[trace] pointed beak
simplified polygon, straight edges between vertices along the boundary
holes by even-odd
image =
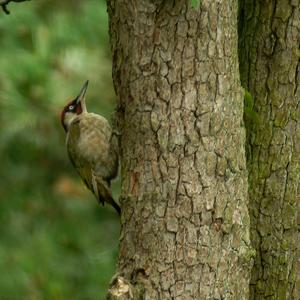
[[[89,81],[87,80],[83,86],[79,94],[76,99],[76,103],[79,104],[81,102],[82,105],[85,106],[85,96],[87,89]]]

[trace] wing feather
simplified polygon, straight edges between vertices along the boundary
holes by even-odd
[[[83,156],[79,150],[78,152],[78,141],[80,137],[80,119],[73,121],[69,129],[69,130],[67,138],[67,143],[68,155],[70,159],[70,160],[83,181],[89,189],[93,191],[91,183],[92,181],[92,167],[90,162]]]

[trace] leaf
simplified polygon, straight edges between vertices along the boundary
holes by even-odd
[[[247,109],[252,110],[254,105],[254,101],[252,96],[250,92],[246,90],[245,89],[244,100],[244,104],[245,110]]]
[[[191,0],[190,4],[191,2],[191,7],[195,9],[196,9],[200,6],[201,2],[201,0]]]
[[[259,121],[259,117],[257,113],[253,110],[254,106],[254,100],[250,92],[246,90],[245,89],[244,98],[244,117],[251,121],[255,123],[258,123]]]

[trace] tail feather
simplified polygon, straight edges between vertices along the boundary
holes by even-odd
[[[112,196],[110,196],[110,198],[108,202],[113,206],[116,211],[117,211],[118,215],[121,215],[121,211],[120,207],[114,200]]]
[[[121,211],[120,207],[115,201],[112,196],[110,187],[108,182],[98,176],[96,177],[93,176],[93,191],[96,197],[101,204],[104,205],[105,202],[108,203],[113,206],[113,207],[117,212],[120,216],[121,213]]]

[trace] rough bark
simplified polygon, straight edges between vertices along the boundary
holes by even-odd
[[[187,1],[111,0],[108,4],[110,31],[113,59],[113,76],[118,102],[118,118],[121,137],[122,189],[121,202],[122,210],[120,248],[117,274],[111,284],[108,297],[114,299],[247,299],[252,253],[250,246],[249,219],[247,208],[247,178],[244,148],[245,136],[243,125],[243,97],[239,82],[237,44],[237,1],[201,1],[201,7],[191,8]]]
[[[300,299],[299,278],[297,287],[296,283],[297,261],[299,257],[299,235],[297,229],[297,216],[299,210],[300,140],[300,88],[299,60],[300,26],[299,0],[266,1],[252,0],[241,0],[240,21],[240,69],[243,86],[254,96],[253,118],[246,118],[248,149],[249,188],[251,225],[251,239],[257,253],[251,281],[251,299]]]

